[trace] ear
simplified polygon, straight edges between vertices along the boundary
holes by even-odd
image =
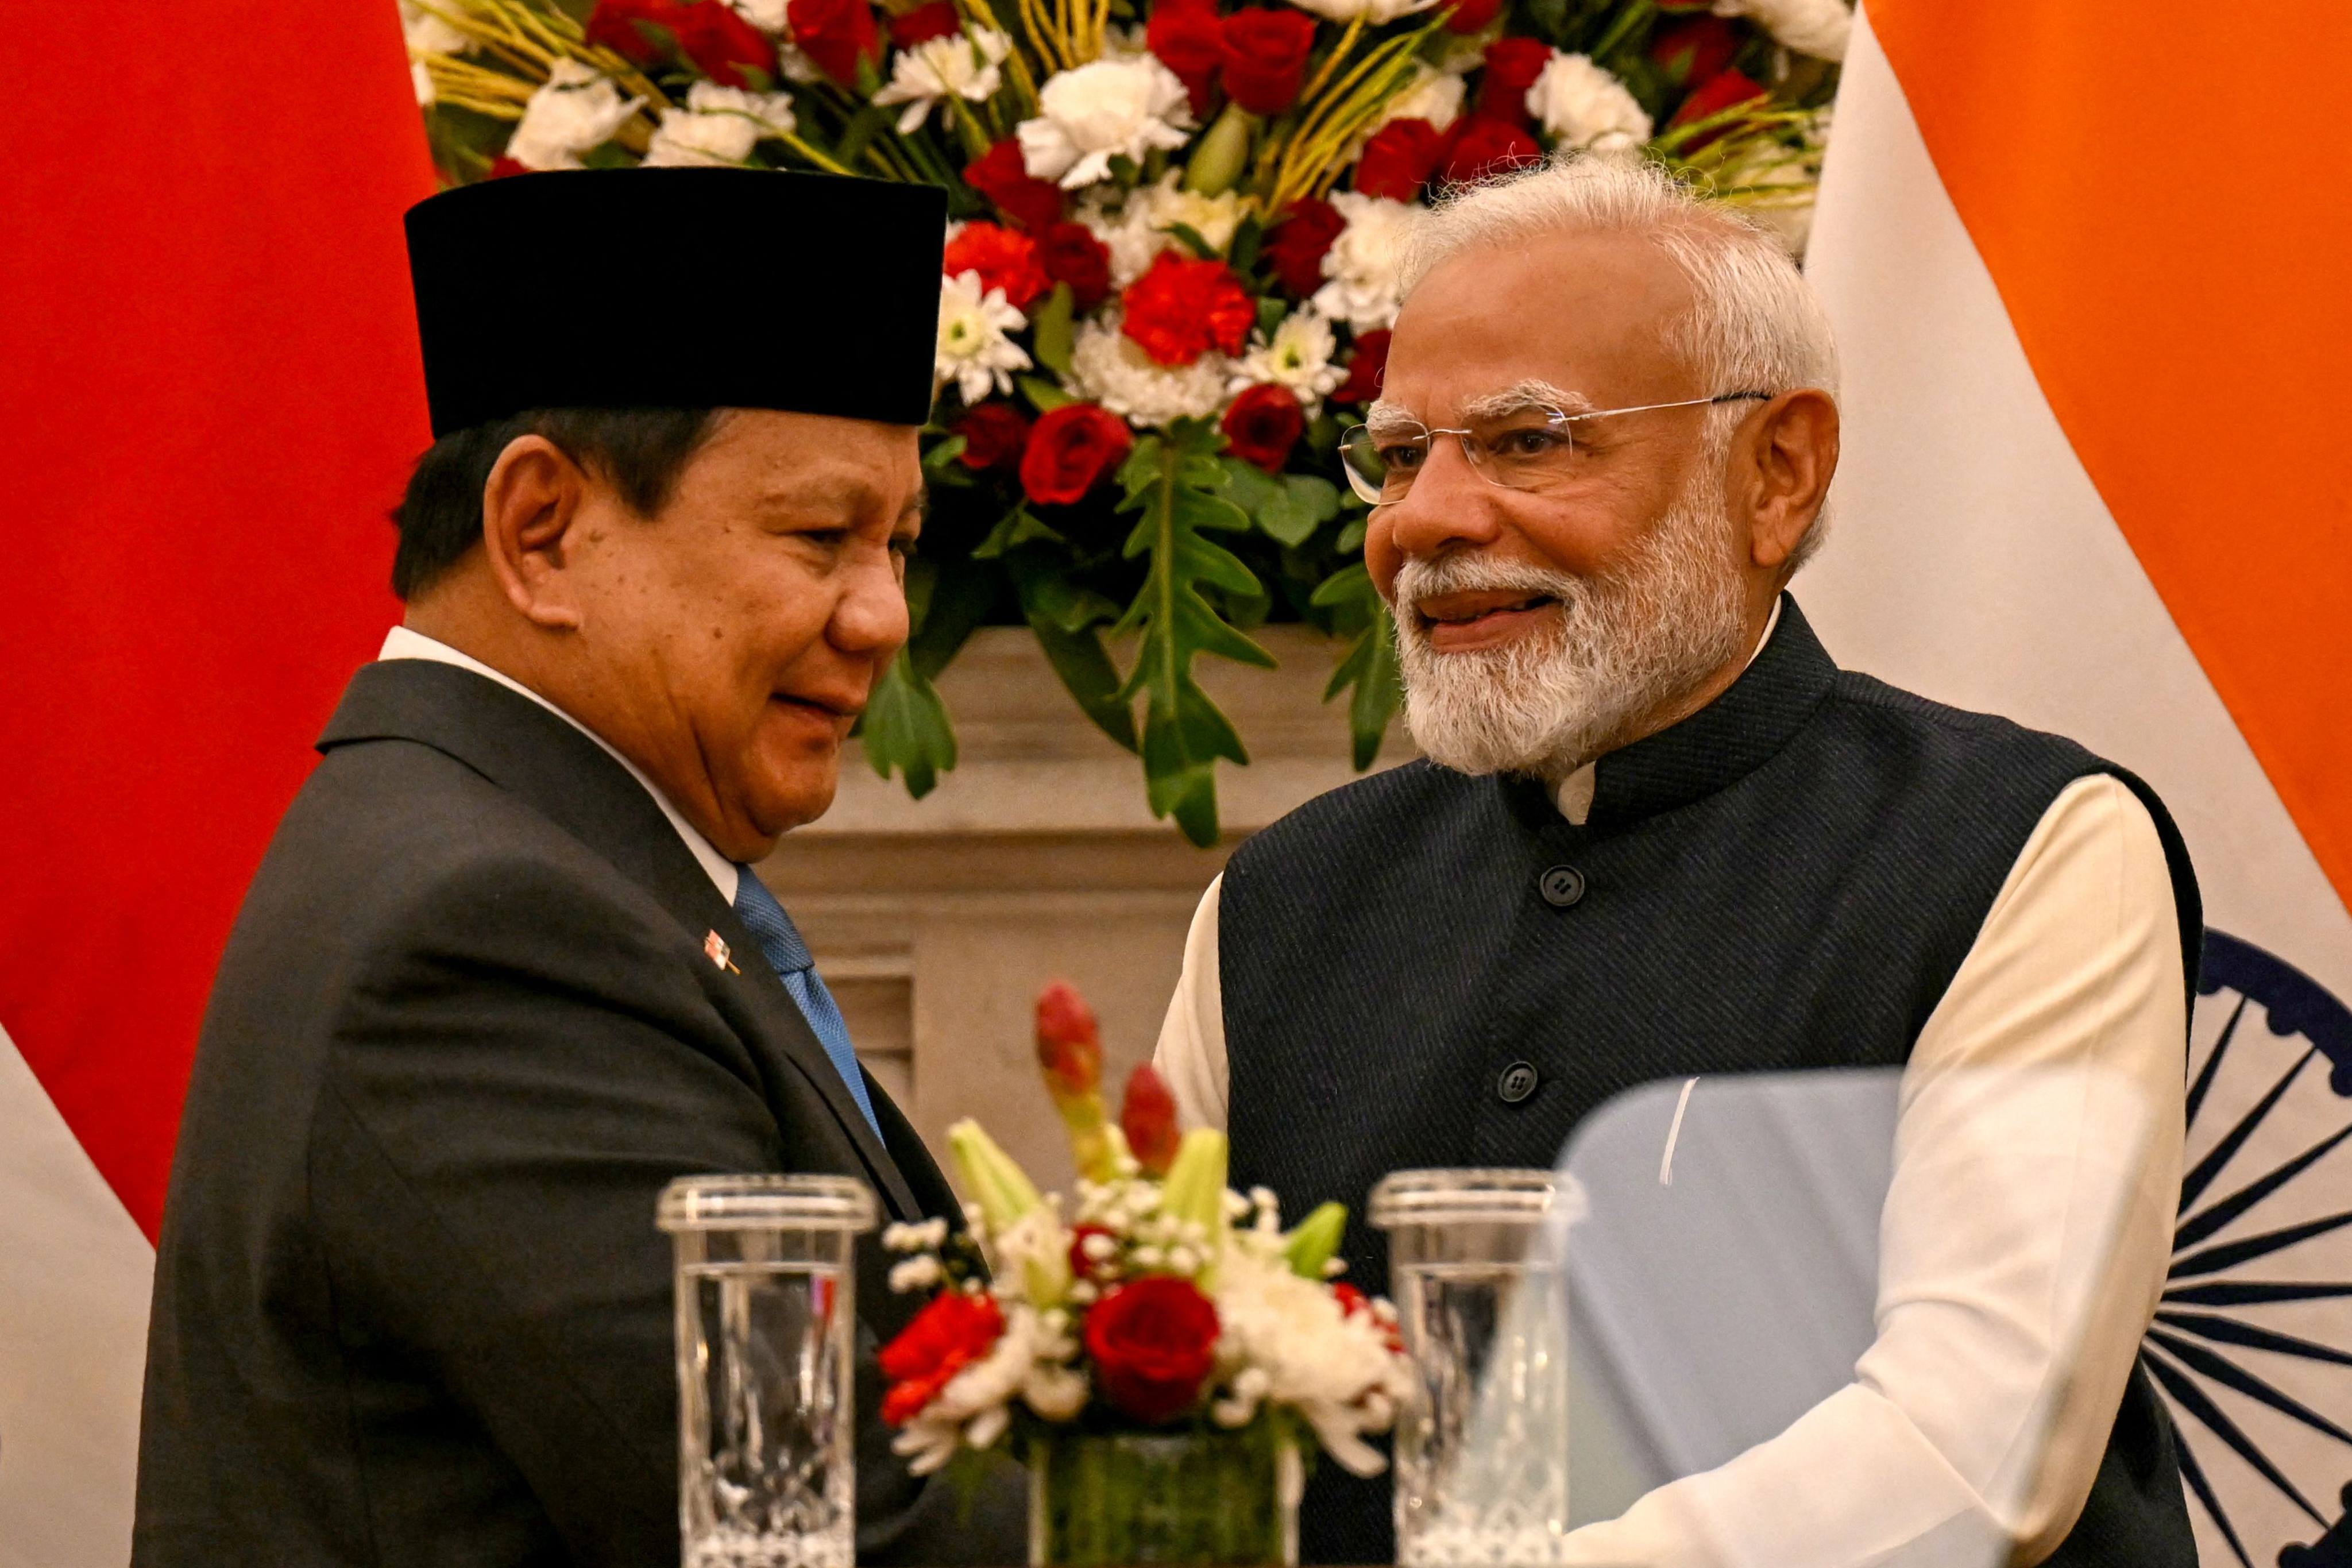
[[[538,626],[552,629],[577,629],[582,612],[566,569],[577,542],[575,529],[592,487],[587,476],[572,458],[543,437],[528,434],[507,444],[486,482],[483,499],[484,541],[488,561],[502,593],[518,612]]]
[[[1803,389],[1776,395],[1750,420],[1748,436],[1735,458],[1734,494],[1746,494],[1752,564],[1768,571],[1782,567],[1798,547],[1822,509],[1838,459],[1840,441],[1839,414],[1832,397],[1818,389]]]

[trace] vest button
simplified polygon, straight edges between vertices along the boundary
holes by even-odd
[[[1555,908],[1565,909],[1578,903],[1587,891],[1587,880],[1583,873],[1573,866],[1557,865],[1543,871],[1538,880],[1538,890],[1546,902]]]
[[[1517,1104],[1528,1099],[1535,1091],[1538,1079],[1537,1069],[1528,1062],[1523,1060],[1511,1063],[1504,1068],[1497,1080],[1496,1091],[1502,1101],[1507,1104]]]

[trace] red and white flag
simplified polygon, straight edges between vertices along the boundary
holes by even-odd
[[[200,1013],[235,909],[342,684],[392,620],[387,510],[426,432],[400,228],[400,213],[433,183],[393,5],[268,6],[192,0],[169,6],[16,8],[0,47],[11,81],[41,85],[0,161],[0,443],[8,454],[0,580],[0,1568],[120,1568],[127,1554],[153,1237]]]
[[[2176,1416],[2203,1562],[2271,1568],[2284,1548],[2329,1538],[2333,1563],[2352,1558],[2352,490],[2344,462],[2352,408],[2352,190],[2313,163],[2340,141],[2352,10],[2263,0],[2238,5],[2059,0],[1999,7],[1930,0],[1865,0],[1847,60],[1807,266],[1840,334],[1847,437],[1829,546],[1797,590],[1839,659],[1936,698],[2065,733],[2148,778],[2177,816],[2197,861],[2210,936],[2191,1053],[2189,1167],[2171,1285],[2143,1358]]]

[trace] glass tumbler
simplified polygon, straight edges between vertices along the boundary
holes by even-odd
[[[1543,1564],[1559,1561],[1568,1528],[1568,1309],[1564,1264],[1567,1227],[1581,1211],[1580,1196],[1568,1178],[1539,1170],[1463,1169],[1397,1172],[1382,1179],[1370,1194],[1368,1218],[1390,1237],[1390,1287],[1415,1374],[1413,1394],[1399,1415],[1394,1446],[1397,1562],[1405,1568],[1463,1564]]]
[[[680,1422],[680,1526],[683,1568],[853,1568],[855,1554],[855,1254],[856,1237],[877,1223],[877,1202],[868,1187],[854,1179],[812,1175],[708,1175],[674,1180],[659,1198],[656,1224],[674,1237],[676,1264],[676,1328]]]

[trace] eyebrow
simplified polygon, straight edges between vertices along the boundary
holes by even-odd
[[[1583,395],[1563,389],[1539,379],[1528,378],[1499,391],[1465,401],[1460,413],[1466,421],[1500,418],[1538,408],[1554,409],[1570,414],[1591,411],[1596,405]]]

